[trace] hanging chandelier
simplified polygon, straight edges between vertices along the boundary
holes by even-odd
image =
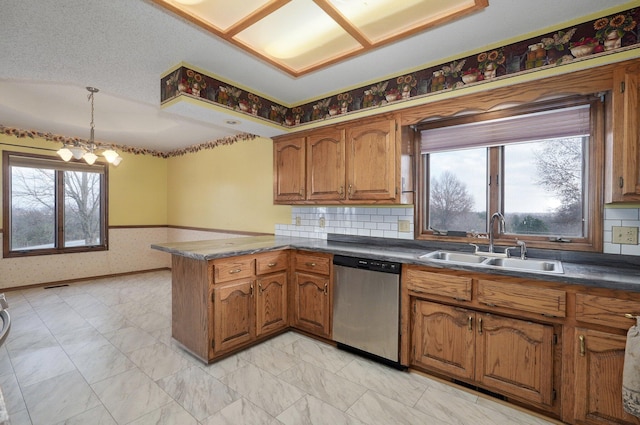
[[[102,150],[101,154],[103,155],[107,162],[116,166],[122,161],[122,157],[114,150],[109,146],[104,146],[95,142],[94,135],[95,130],[94,119],[94,95],[100,90],[93,87],[85,87],[89,92],[88,99],[91,103],[91,111],[90,136],[88,141],[82,141],[78,140],[71,142],[64,142],[62,148],[56,152],[64,161],[68,161],[74,158],[77,160],[84,159],[90,165],[94,164],[98,157],[96,154],[97,151]]]

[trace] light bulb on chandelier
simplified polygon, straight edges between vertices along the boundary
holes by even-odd
[[[91,111],[90,136],[87,142],[78,140],[71,142],[64,142],[62,148],[56,152],[63,160],[69,162],[73,157],[77,160],[84,159],[90,165],[94,164],[98,157],[94,151],[104,149],[102,153],[107,162],[116,166],[122,161],[122,157],[110,146],[104,148],[95,142],[94,135],[95,131],[94,118],[94,95],[100,90],[93,87],[85,87],[89,92],[88,99],[91,103]]]

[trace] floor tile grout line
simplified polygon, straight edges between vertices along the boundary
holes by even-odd
[[[190,416],[195,418],[185,405],[181,404],[159,385],[159,381],[168,377],[179,373],[187,368],[198,367],[199,370],[219,382],[227,388],[234,391],[220,379],[239,369],[237,367],[233,370],[226,371],[222,370],[223,374],[220,376],[215,376],[205,367],[185,356],[185,352],[172,343],[172,339],[170,336],[170,328],[165,327],[150,331],[144,328],[145,325],[143,320],[139,321],[140,325],[130,319],[133,317],[138,317],[141,315],[123,314],[122,316],[127,323],[118,329],[102,332],[98,328],[95,324],[90,322],[88,318],[73,307],[68,301],[72,295],[86,295],[98,299],[95,294],[99,292],[107,299],[118,301],[110,306],[105,303],[102,304],[109,309],[115,306],[126,304],[128,299],[133,299],[150,312],[154,305],[158,306],[162,301],[161,297],[145,302],[148,298],[144,298],[141,294],[154,288],[156,279],[157,281],[160,276],[162,281],[162,292],[166,292],[167,282],[166,284],[167,273],[154,275],[153,285],[151,280],[137,279],[117,281],[105,281],[103,286],[96,285],[93,292],[86,289],[90,286],[81,289],[75,288],[69,292],[65,298],[65,288],[57,288],[55,295],[63,300],[67,308],[80,316],[83,320],[81,328],[86,324],[99,335],[106,340],[110,347],[115,350],[133,364],[132,368],[111,376],[112,377],[129,372],[134,370],[144,376],[160,388],[158,389],[167,395],[169,401],[163,404],[152,411],[155,411],[169,405],[173,401]],[[241,361],[245,364],[239,367],[245,367],[249,364],[277,380],[284,382],[296,388],[300,391],[301,396],[294,401],[275,416],[269,414],[275,421],[279,421],[277,418],[305,398],[312,397],[335,408],[344,414],[361,421],[361,419],[347,412],[351,410],[356,403],[363,400],[364,395],[368,393],[373,394],[393,400],[403,405],[403,402],[387,395],[379,393],[376,385],[364,385],[362,380],[354,379],[358,376],[350,376],[344,372],[357,361],[367,365],[368,360],[357,357],[349,357],[347,363],[341,362],[336,369],[326,367],[325,364],[319,364],[309,361],[310,357],[304,357],[308,355],[312,356],[314,353],[301,351],[302,356],[295,354],[294,344],[304,341],[309,342],[319,347],[323,356],[325,351],[324,343],[311,338],[296,334],[295,338],[281,340],[287,344],[278,345],[274,344],[269,346],[268,352],[283,353],[296,356],[296,360],[290,366],[285,369],[275,373],[276,369],[270,370],[263,369],[259,366],[260,360],[247,357],[243,360],[238,357],[236,361]],[[299,385],[301,382],[290,383],[282,379],[282,375],[301,365],[309,365],[321,369],[323,374],[338,377],[359,386],[364,389],[364,393],[358,396],[345,410],[341,409],[322,399],[314,396]],[[144,368],[140,366],[132,360],[133,353],[153,345],[149,345],[130,350],[124,351],[124,345],[116,346],[113,341],[113,338],[118,331],[129,327],[136,328],[138,331],[143,332],[150,336],[154,344],[160,344],[165,349],[169,349],[171,353],[176,354],[177,359],[184,360],[184,364],[179,366],[178,370],[167,376],[155,379],[151,376],[154,372],[150,369]],[[57,331],[54,332],[43,316],[49,308],[53,315],[57,310],[54,306],[52,309],[52,303],[46,302],[39,302],[35,291],[31,291],[28,298],[22,294],[21,295],[31,311],[36,313],[38,320],[51,335],[56,344],[69,359],[73,365],[75,372],[82,376],[83,382],[91,388],[91,392],[99,401],[103,409],[115,420],[112,414],[106,407],[94,389],[95,385],[103,380],[97,381],[93,384],[89,384],[87,378],[82,374],[78,368],[70,347],[63,348],[61,332]],[[422,391],[414,391],[417,396],[417,400],[413,405],[408,407],[424,414],[429,414],[418,408],[419,401],[424,397],[430,386],[427,378],[417,380],[414,382],[421,382],[420,386],[411,384],[414,380],[410,378],[404,377],[410,380],[407,382],[417,389],[422,387]],[[7,348],[5,348],[12,372],[12,376],[18,386],[24,405],[27,409],[26,414],[31,418],[31,413],[28,409],[24,396],[21,385],[18,381],[14,365],[14,358],[19,356],[12,356]],[[241,400],[252,405],[264,411],[250,400],[244,397],[241,393],[237,393],[239,397],[236,401]],[[461,402],[477,404],[477,399],[472,401],[468,400],[461,400]],[[233,402],[220,409],[209,417],[219,413],[222,410],[233,403]],[[208,417],[196,423],[202,425],[207,421]],[[373,368],[377,370],[380,365],[375,364]],[[381,369],[383,373],[380,379],[384,379],[386,375]],[[365,373],[377,373],[374,371]],[[112,337],[110,340],[106,335]],[[235,354],[237,357],[241,354]],[[342,375],[338,374],[343,371]],[[81,305],[76,303],[76,306]]]

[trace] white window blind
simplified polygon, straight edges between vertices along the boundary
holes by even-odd
[[[586,136],[590,134],[590,108],[587,104],[491,120],[426,129],[421,131],[421,153],[425,154],[432,152],[476,147],[501,145],[512,143],[558,138]]]

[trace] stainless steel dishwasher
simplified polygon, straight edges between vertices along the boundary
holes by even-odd
[[[399,263],[335,255],[333,262],[334,266],[333,311],[333,338],[340,348],[359,353],[395,367],[402,367],[399,363],[400,307],[400,267]]]

